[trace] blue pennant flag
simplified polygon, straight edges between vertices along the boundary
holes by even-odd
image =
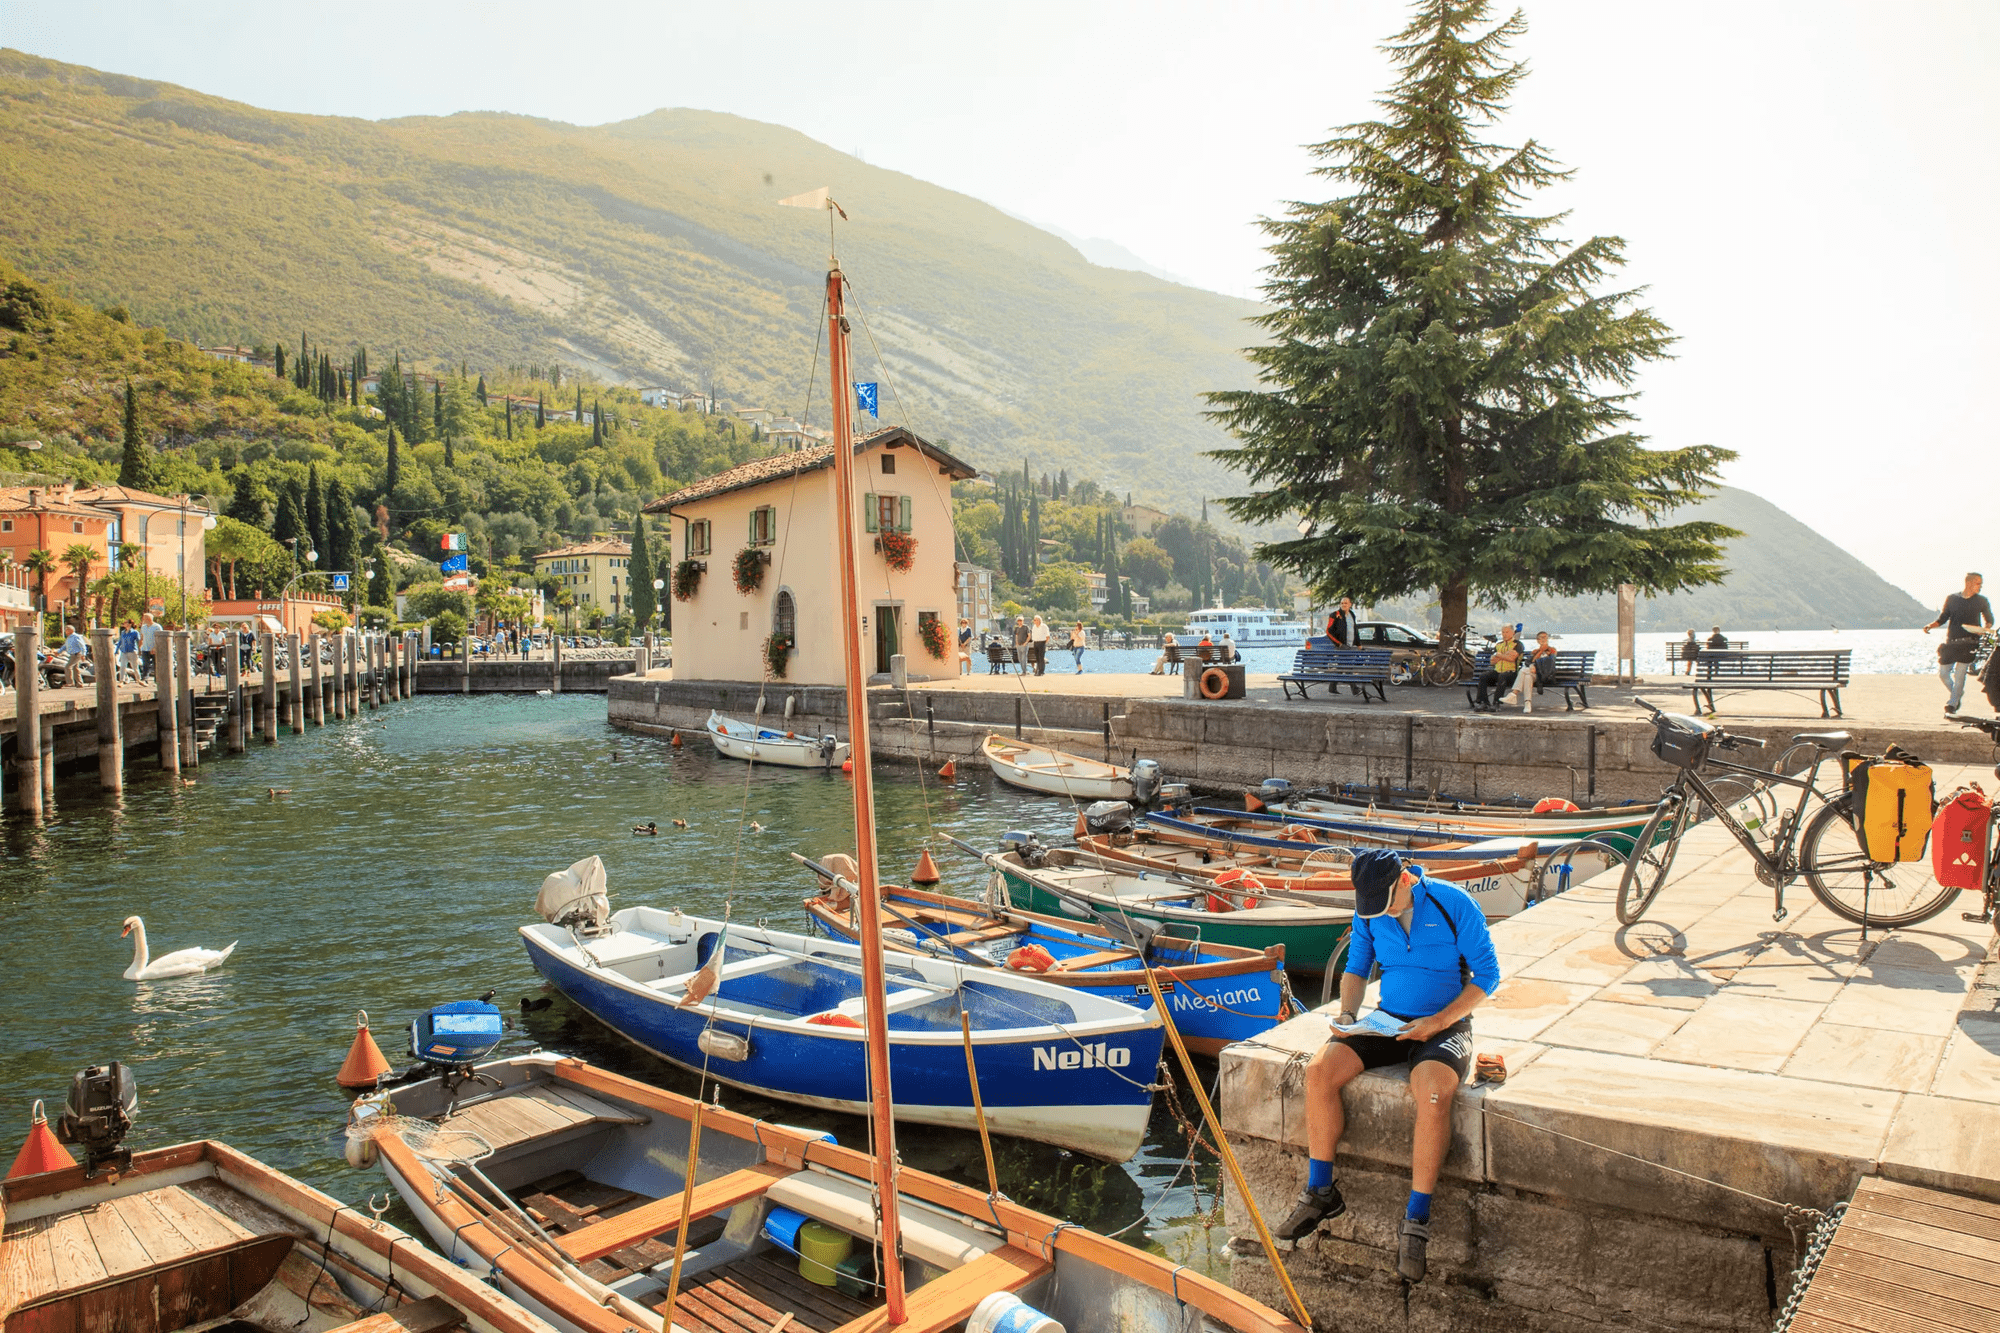
[[[878,384],[874,382],[855,384],[857,411],[864,411],[872,418],[879,420],[878,401]]]
[[[468,567],[468,556],[462,552],[449,556],[440,563],[441,572],[448,574],[467,572]]]

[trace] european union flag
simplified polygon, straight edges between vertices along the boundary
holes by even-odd
[[[441,572],[448,574],[467,572],[468,567],[468,557],[464,552],[449,556],[440,563]]]
[[[871,417],[879,420],[878,401],[878,384],[874,382],[855,384],[857,410],[864,411]]]

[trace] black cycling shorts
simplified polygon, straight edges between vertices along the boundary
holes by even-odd
[[[1331,1039],[1352,1049],[1368,1070],[1407,1062],[1411,1067],[1427,1061],[1445,1063],[1454,1069],[1460,1082],[1464,1082],[1474,1062],[1470,1017],[1466,1017],[1421,1042],[1411,1041],[1375,1034],[1361,1034],[1343,1037],[1337,1034]]]

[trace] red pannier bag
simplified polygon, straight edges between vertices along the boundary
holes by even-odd
[[[1933,822],[1931,851],[1935,878],[1944,887],[1972,890],[1983,888],[1987,869],[1986,862],[1993,811],[1992,802],[1975,786],[1954,792],[1940,808]]]

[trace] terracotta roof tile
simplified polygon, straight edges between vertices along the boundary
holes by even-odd
[[[622,556],[629,555],[632,549],[629,542],[611,539],[576,544],[544,552],[532,558],[538,562],[553,558],[596,554]]]
[[[805,449],[782,452],[756,459],[694,483],[644,506],[643,512],[658,513],[677,506],[817,470],[831,465],[834,447],[831,443]],[[857,453],[876,444],[909,442],[958,478],[976,476],[976,469],[901,427],[887,427],[856,439],[853,445]]]

